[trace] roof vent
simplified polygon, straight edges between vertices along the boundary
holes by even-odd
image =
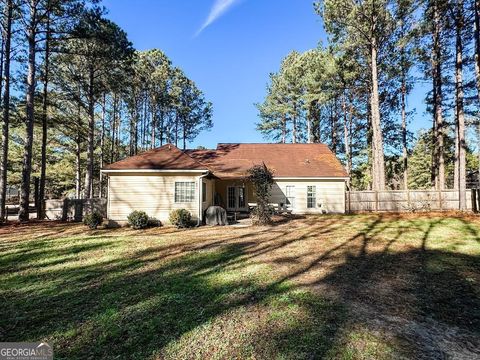
[[[307,158],[305,161],[306,164],[309,164],[310,162],[309,158],[308,160]]]
[[[168,150],[171,150],[171,145],[169,143],[168,148]]]

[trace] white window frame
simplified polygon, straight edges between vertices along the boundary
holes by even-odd
[[[313,209],[317,208],[316,190],[316,186],[314,185],[308,185],[307,188],[307,209]],[[313,200],[313,204],[312,202]]]
[[[295,185],[286,185],[285,192],[286,196],[285,197],[285,206],[288,208],[294,209],[295,207]]]
[[[187,181],[177,181],[176,183],[175,181],[174,198],[174,202],[177,203],[190,203],[195,201],[195,195],[196,189],[195,182]]]

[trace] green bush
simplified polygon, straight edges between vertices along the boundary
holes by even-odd
[[[97,227],[103,223],[103,218],[101,214],[97,212],[91,212],[93,213],[89,213],[84,216],[83,223],[89,227],[91,229],[97,229]]]
[[[127,218],[129,226],[133,228],[134,229],[145,229],[149,224],[149,218],[147,214],[143,211],[139,211],[137,210],[130,213]]]
[[[186,228],[191,226],[191,215],[189,211],[185,209],[175,209],[177,210],[173,210],[170,212],[169,219],[170,223],[178,228]]]
[[[269,201],[273,180],[273,174],[271,170],[267,168],[265,164],[260,165],[256,165],[248,170],[249,175],[248,178],[253,185],[255,196],[257,200],[257,206],[254,212],[252,212],[252,221],[254,225],[265,225],[271,223],[271,218],[272,212],[269,205]]]

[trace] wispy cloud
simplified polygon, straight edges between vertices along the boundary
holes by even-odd
[[[195,37],[197,36],[206,28],[219,18],[229,10],[234,4],[239,2],[241,0],[215,0],[215,2],[207,18],[203,24],[196,33]]]

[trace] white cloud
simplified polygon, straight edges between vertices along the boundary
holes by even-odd
[[[206,28],[219,18],[231,8],[235,3],[239,2],[239,0],[216,0],[207,18],[195,35],[196,36],[197,36]]]

